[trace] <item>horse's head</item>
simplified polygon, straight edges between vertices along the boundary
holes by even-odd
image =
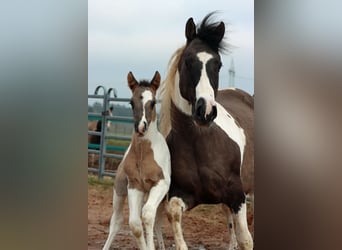
[[[197,30],[192,18],[187,21],[185,31],[187,42],[178,64],[178,78],[179,76],[178,86],[181,102],[186,113],[191,113],[197,125],[206,126],[210,125],[217,115],[217,111],[215,98],[218,89],[219,79],[219,71],[222,65],[219,51],[222,47],[221,43],[225,33],[225,26],[223,22],[207,24],[211,15],[207,15]]]
[[[112,117],[113,115],[112,110],[113,112],[113,106],[111,106],[108,111],[108,115]],[[109,119],[107,122],[107,130],[109,130],[111,126],[111,122]]]
[[[127,78],[129,88],[132,90],[132,97],[130,103],[132,107],[134,120],[134,124],[135,132],[140,136],[144,136],[148,129],[151,122],[156,120],[156,111],[155,107],[156,101],[155,95],[158,88],[160,84],[160,75],[157,70],[155,74],[150,82],[146,81],[142,81],[138,82],[133,76],[132,72],[129,72]]]

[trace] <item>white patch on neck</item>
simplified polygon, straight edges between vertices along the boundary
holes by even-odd
[[[172,99],[177,108],[184,113],[190,116],[192,115],[192,106],[187,100],[183,98],[180,92],[179,83],[179,74],[178,69],[175,76],[175,92],[173,95]]]
[[[212,55],[206,52],[199,52],[201,53],[197,53],[198,60],[199,59],[202,63],[202,67],[200,79],[196,87],[196,98],[197,100],[202,97],[203,98],[208,102],[206,103],[210,103],[215,104],[214,91],[211,85],[210,86],[210,81],[207,74],[206,67],[207,62],[213,57]]]
[[[230,115],[226,109],[221,105],[217,102],[217,116],[214,121],[231,139],[237,143],[240,149],[241,160],[240,167],[240,172],[243,161],[244,149],[245,149],[246,141],[246,137],[243,129],[237,125],[235,120],[232,115]]]

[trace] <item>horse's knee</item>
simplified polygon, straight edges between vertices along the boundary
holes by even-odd
[[[156,211],[157,210],[151,207],[145,205],[142,210],[142,219],[145,226],[151,226],[153,227],[155,219]]]
[[[136,238],[140,238],[142,236],[143,232],[143,228],[141,224],[141,221],[139,220],[130,220],[129,223],[130,228],[133,234]]]
[[[169,221],[175,221],[179,222],[181,219],[182,213],[185,209],[185,205],[182,199],[176,197],[172,197],[169,202],[167,209],[167,216]]]

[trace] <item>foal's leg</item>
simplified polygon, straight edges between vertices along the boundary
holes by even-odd
[[[114,189],[113,202],[113,213],[111,218],[109,231],[109,235],[105,244],[103,248],[103,250],[109,250],[114,238],[116,234],[122,226],[124,218],[123,215],[123,211],[124,203],[126,196],[119,196]]]
[[[163,212],[165,208],[166,202],[167,201],[162,201],[159,205],[157,210],[155,224],[155,231],[157,238],[158,246],[159,250],[165,250],[165,245],[163,239],[162,230],[163,216]]]
[[[186,206],[185,205],[182,199],[177,197],[172,197],[169,202],[168,206],[167,207],[167,214],[169,222],[171,223],[175,241],[176,246],[176,250],[187,250],[188,248],[184,240],[182,230],[181,224],[182,216],[182,212],[185,211]]]
[[[160,180],[156,185],[151,188],[148,199],[143,207],[142,212],[142,217],[145,227],[146,230],[147,244],[148,249],[154,250],[155,249],[153,237],[153,226],[154,226],[157,209],[159,205],[169,189],[169,184],[164,180]]]
[[[140,191],[136,189],[130,189],[129,187],[128,192],[129,216],[129,225],[132,232],[136,240],[139,249],[143,250],[147,250],[142,223],[141,220],[141,212],[143,201],[144,196],[144,192]]]
[[[245,202],[243,203],[242,203],[238,212],[237,213],[233,213],[233,217],[235,226],[236,238],[238,242],[239,246],[241,250],[252,250],[253,248],[253,240],[250,233],[248,229],[247,216],[247,209],[246,202]]]
[[[234,226],[234,223],[232,213],[229,207],[224,204],[222,204],[222,209],[223,211],[226,215],[228,223],[229,239],[229,250],[234,250],[238,249],[238,244],[236,238]]]

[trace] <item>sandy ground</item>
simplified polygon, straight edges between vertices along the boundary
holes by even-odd
[[[228,249],[228,231],[225,217],[223,213],[220,205],[202,205],[184,213],[183,220],[183,227],[184,237],[189,249]],[[112,187],[106,187],[99,185],[88,185],[88,250],[97,250],[102,248],[108,235],[109,223],[112,212],[112,197],[113,191]],[[114,241],[111,249],[137,249],[134,239],[128,226],[128,207],[126,202],[124,214],[125,214],[124,226],[119,232]],[[175,249],[174,242],[170,225],[164,214],[163,229],[163,234],[166,249]],[[248,217],[249,225],[253,219],[253,215],[249,213]],[[251,226],[249,231],[253,232]]]

